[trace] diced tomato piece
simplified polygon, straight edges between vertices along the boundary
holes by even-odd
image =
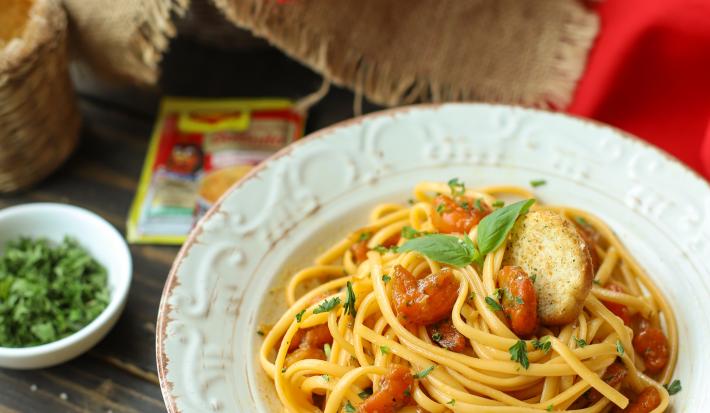
[[[667,339],[664,334],[659,328],[649,327],[644,330],[634,337],[633,342],[634,349],[643,357],[647,373],[656,373],[662,370],[667,364],[669,360],[669,351]]]
[[[399,232],[395,234],[386,239],[382,244],[384,247],[389,248],[394,246],[397,245],[401,237],[401,232],[400,234]]]
[[[523,337],[527,337],[531,335],[536,331],[538,326],[537,305],[537,298],[533,282],[524,270],[517,266],[504,266],[499,273],[499,281],[503,292],[502,303],[503,310],[510,322],[511,328],[516,335]]]
[[[607,301],[602,301],[605,306],[613,313],[622,319],[625,325],[631,326],[631,316],[629,311],[626,305],[621,304]],[[617,292],[625,293],[625,289],[617,284],[611,283],[604,288]]]
[[[358,408],[358,413],[393,413],[410,403],[411,397],[411,393],[414,379],[408,368],[401,365],[395,365],[391,369],[381,380],[379,391],[366,399]]]
[[[459,283],[449,268],[444,268],[437,273],[428,275],[420,279],[415,279],[411,273],[400,265],[396,265],[393,270],[392,289],[392,297],[398,318],[405,324],[427,325],[435,323],[450,316],[452,310],[458,294]]]
[[[298,361],[306,359],[315,359],[324,360],[326,359],[324,351],[322,349],[314,348],[299,348],[294,351],[286,356],[285,362],[285,366],[288,367]]]
[[[433,205],[434,209],[432,216],[432,224],[440,233],[467,233],[481,221],[484,217],[492,212],[491,208],[482,200],[477,201],[470,198],[461,196],[455,200],[445,195],[440,195],[435,198]]]
[[[450,318],[443,321],[427,326],[427,332],[432,340],[442,347],[455,352],[462,352],[466,346],[466,337],[455,328]]]
[[[367,254],[369,250],[367,246],[368,240],[361,240],[351,245],[350,250],[353,256],[355,264],[359,264],[363,262],[367,259]]]
[[[648,386],[641,392],[633,402],[628,405],[624,412],[629,413],[649,413],[661,404],[661,397],[657,389],[652,386]]]
[[[607,368],[602,378],[609,385],[616,388],[624,379],[627,375],[627,370],[623,364],[616,361]],[[597,390],[592,388],[587,391],[582,395],[583,405],[578,407],[586,407],[595,403],[601,399],[602,395]]]

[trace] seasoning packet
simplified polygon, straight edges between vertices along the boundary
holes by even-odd
[[[162,100],[138,188],[128,219],[127,230],[128,241],[134,243],[181,244],[195,223],[223,193],[257,164],[281,148],[302,137],[305,117],[288,99],[219,99],[211,100],[167,97]]]

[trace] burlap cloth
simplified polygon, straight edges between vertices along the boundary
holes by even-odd
[[[263,37],[296,59],[311,67],[333,83],[343,85],[379,104],[394,105],[419,101],[449,101],[476,100],[562,108],[569,103],[577,81],[584,68],[588,51],[598,30],[598,17],[576,0],[212,0],[230,21]],[[147,84],[156,82],[160,58],[175,32],[173,20],[186,12],[190,0],[65,0],[75,32],[74,38],[83,60],[101,72]]]

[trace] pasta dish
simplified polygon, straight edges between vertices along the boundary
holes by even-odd
[[[260,329],[264,337],[259,356],[263,370],[272,379],[284,411],[336,413],[447,412],[664,412],[681,383],[672,377],[677,355],[677,328],[671,307],[641,267],[607,225],[589,212],[569,207],[540,204],[526,187],[494,186],[477,189],[468,188],[459,179],[447,183],[423,182],[415,186],[410,203],[376,205],[369,215],[369,223],[325,250],[311,265],[291,276],[285,289],[288,308],[274,325]]]

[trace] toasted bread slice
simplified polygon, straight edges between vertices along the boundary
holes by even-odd
[[[503,262],[504,265],[519,265],[531,276],[535,276],[535,288],[538,300],[538,315],[542,325],[560,325],[572,322],[576,319],[591,289],[594,275],[590,253],[586,244],[572,223],[559,213],[544,209],[529,212],[518,220],[512,229]]]

